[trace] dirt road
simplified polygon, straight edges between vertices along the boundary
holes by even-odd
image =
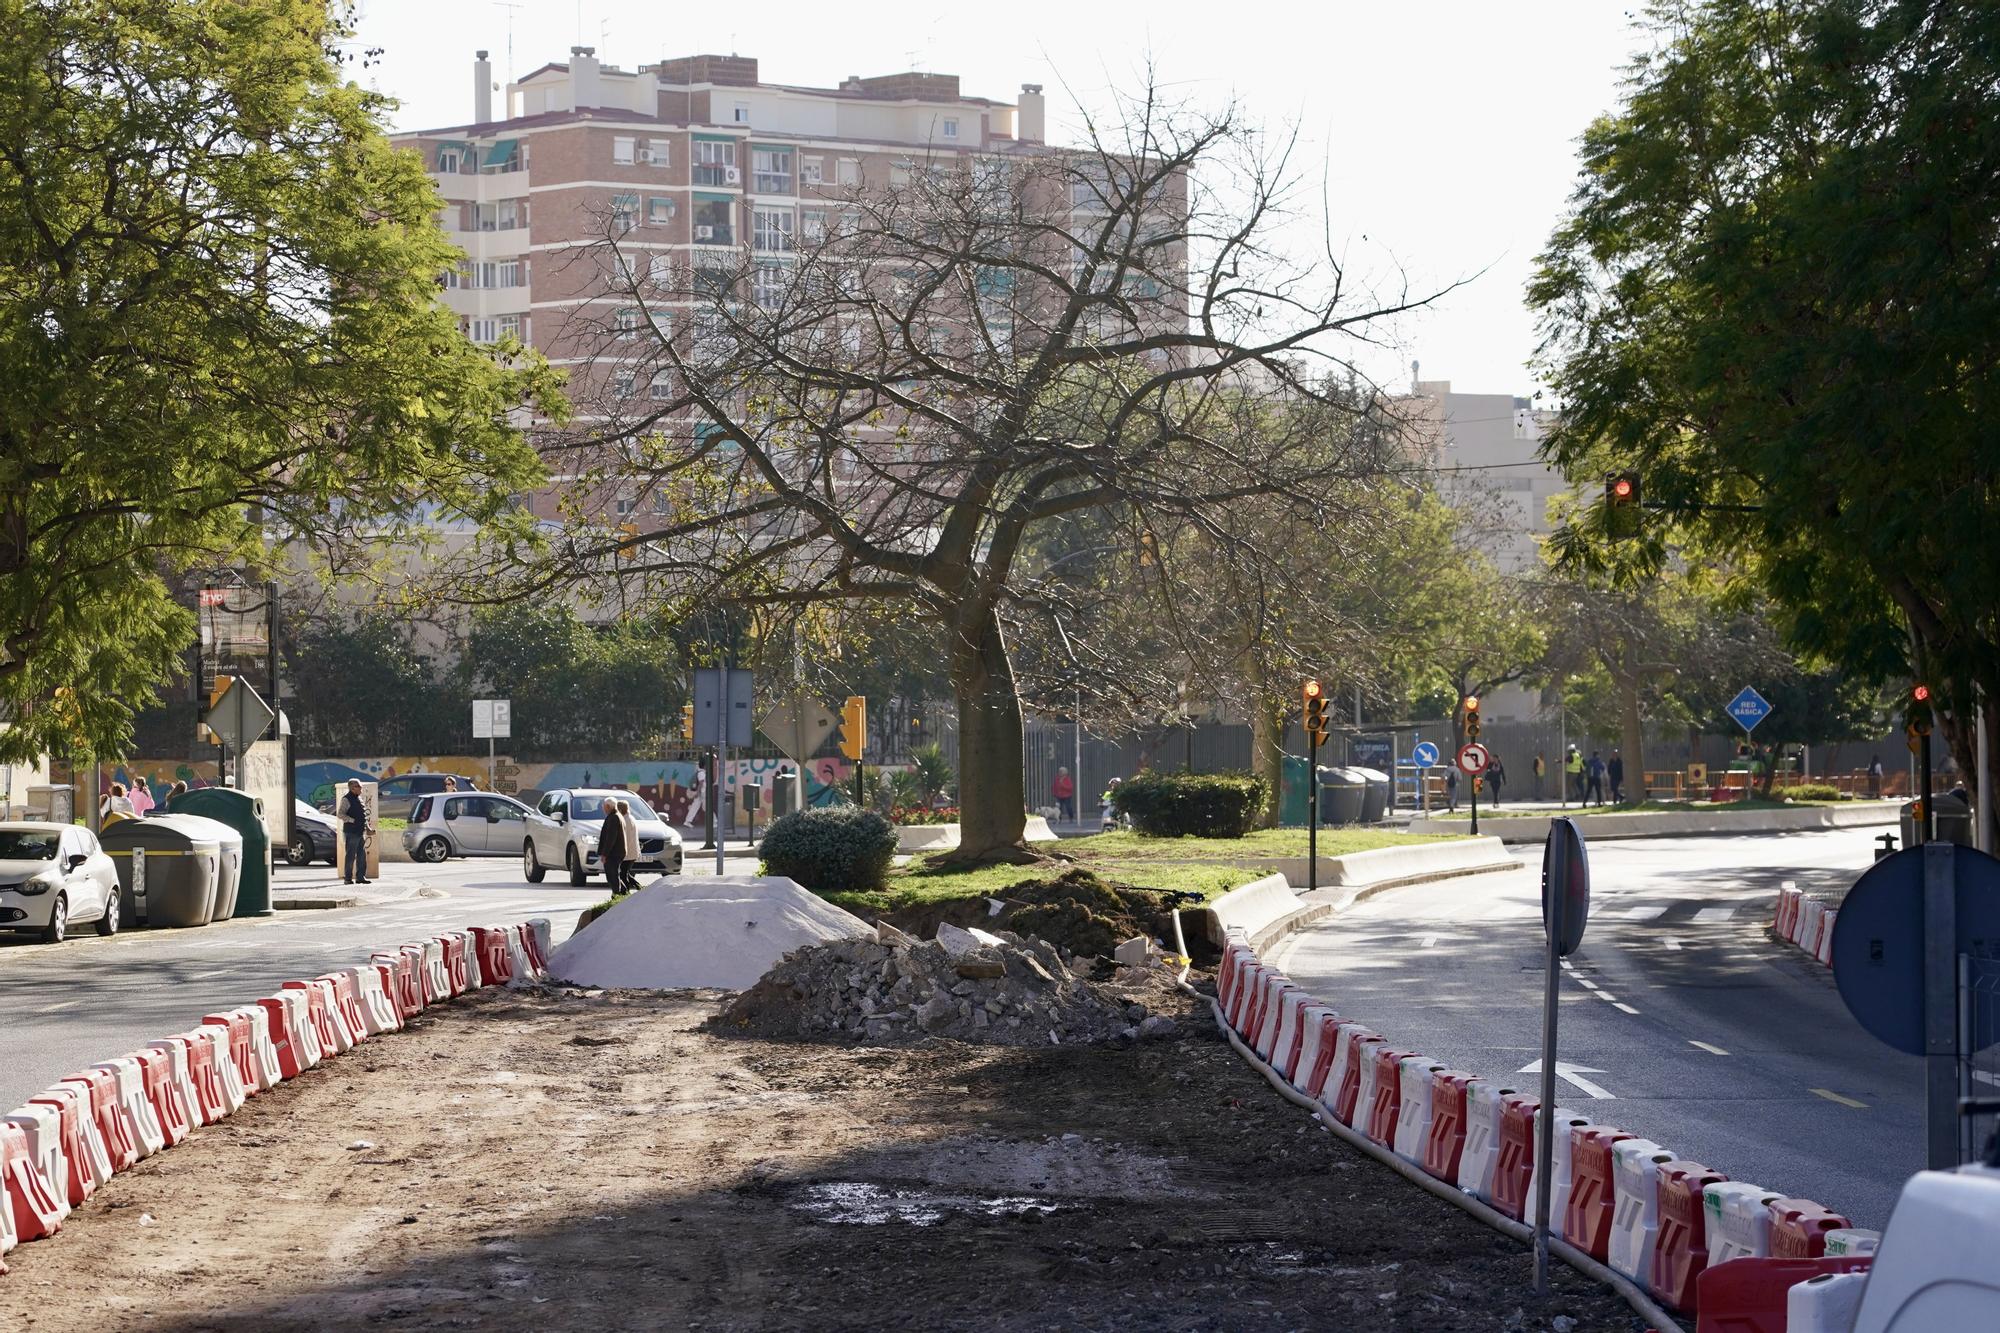
[[[1192,1007],[1179,1015],[1184,1037],[1125,1050],[936,1045],[895,1049],[749,1041],[699,1031],[719,996],[483,992],[255,1099],[233,1118],[119,1177],[76,1213],[60,1237],[17,1249],[0,1284],[0,1330],[343,1330],[1158,1329],[1523,1330],[1634,1330],[1641,1326],[1616,1298],[1567,1273],[1550,1302],[1532,1300],[1526,1253],[1337,1143],[1245,1069]]]

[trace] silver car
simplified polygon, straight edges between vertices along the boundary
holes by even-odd
[[[521,852],[532,811],[521,803],[498,793],[471,792],[421,796],[412,808],[402,839],[404,847],[413,860],[436,864],[451,857],[514,856]]]
[[[115,935],[120,925],[120,886],[115,867],[89,829],[60,823],[21,821],[0,823],[0,928],[35,933],[45,943],[61,943],[72,923],[93,922],[99,936]]]
[[[559,866],[566,870],[571,885],[583,886],[592,874],[603,873],[597,849],[607,800],[616,797],[629,803],[640,843],[636,854],[627,862],[637,868],[653,867],[669,874],[681,873],[683,852],[680,834],[632,792],[612,789],[565,789],[546,792],[529,820],[527,835],[521,847],[524,875],[529,882],[541,883],[549,869]]]

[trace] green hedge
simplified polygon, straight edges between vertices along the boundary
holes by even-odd
[[[1268,784],[1264,778],[1246,773],[1199,774],[1179,773],[1145,773],[1120,784],[1112,800],[1119,814],[1130,818],[1137,831],[1154,836],[1242,837],[1252,830],[1267,798]]]
[[[1845,798],[1836,786],[1828,784],[1809,784],[1791,785],[1780,789],[1777,793],[1785,799],[1803,801],[1837,801]]]
[[[894,827],[878,813],[851,807],[814,808],[782,816],[770,825],[759,848],[767,874],[789,878],[815,893],[856,892],[882,890],[898,844]]]

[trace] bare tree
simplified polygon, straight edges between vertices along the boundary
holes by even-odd
[[[1231,524],[1233,508],[1257,498],[1322,521],[1324,486],[1353,472],[1353,452],[1322,429],[1326,414],[1352,411],[1350,356],[1388,316],[1422,302],[1360,300],[1333,254],[1299,265],[1269,240],[1292,207],[1287,143],[1269,143],[1233,110],[1206,115],[1148,91],[1075,150],[1022,144],[973,160],[914,160],[891,181],[830,196],[810,227],[753,212],[751,246],[681,264],[633,249],[615,218],[603,244],[572,261],[618,308],[579,306],[580,395],[598,405],[599,430],[549,440],[546,449],[588,507],[620,496],[621,519],[576,527],[535,573],[542,580],[616,568],[660,596],[714,596],[779,608],[875,598],[936,623],[959,717],[963,859],[1023,856],[1022,712],[1006,624],[1032,590],[1042,538],[1095,512],[1134,537],[1181,524],[1248,558],[1269,535]],[[1272,411],[1285,401],[1315,404],[1315,411]]]

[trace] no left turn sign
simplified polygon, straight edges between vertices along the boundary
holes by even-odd
[[[1488,768],[1490,761],[1490,752],[1480,743],[1468,743],[1457,753],[1457,766],[1464,773],[1475,776],[1481,774]]]

